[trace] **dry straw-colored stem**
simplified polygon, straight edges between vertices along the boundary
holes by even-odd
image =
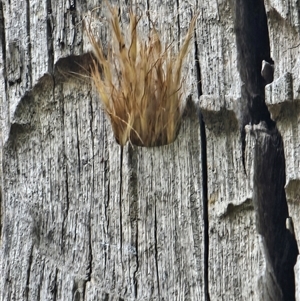
[[[172,45],[164,47],[156,30],[151,31],[147,40],[143,40],[138,36],[137,27],[139,20],[135,14],[130,13],[130,28],[128,36],[122,34],[117,8],[109,7],[111,18],[110,23],[112,38],[112,44],[107,55],[104,55],[102,47],[96,40],[89,26],[87,32],[94,51],[95,58],[92,70],[92,77],[105,109],[110,119],[115,137],[118,143],[123,146],[128,141],[135,145],[144,146],[156,146],[168,144],[174,141],[178,133],[183,110],[182,89],[183,82],[181,72],[184,59],[187,53],[195,24],[196,16],[192,20],[187,35],[179,52],[175,56]]]

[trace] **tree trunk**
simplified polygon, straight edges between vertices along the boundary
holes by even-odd
[[[83,20],[89,20],[105,48],[111,43],[107,37],[108,11],[105,3],[94,1],[11,0],[0,2],[1,118],[1,147],[0,268],[0,300],[270,300],[300,300],[300,263],[296,264],[300,229],[298,202],[300,198],[299,118],[300,110],[297,102],[300,98],[299,24],[298,3],[292,0],[285,6],[279,0],[181,1],[142,1],[138,3],[125,0],[113,3],[120,8],[120,19],[126,29],[130,9],[144,16],[139,29],[146,37],[150,27],[155,25],[165,40],[182,43],[193,15],[199,13],[194,34],[184,69],[184,93],[187,104],[178,138],[169,145],[151,148],[134,146],[129,143],[121,148],[115,140],[109,120],[104,112],[88,71],[92,63],[91,51]],[[262,60],[275,65],[274,80],[270,85],[261,74]]]

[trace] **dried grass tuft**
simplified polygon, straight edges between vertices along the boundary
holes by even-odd
[[[186,38],[179,52],[175,56],[172,45],[163,48],[158,32],[153,29],[145,42],[138,36],[137,27],[139,20],[135,14],[130,13],[130,27],[128,37],[122,33],[117,8],[109,7],[111,15],[110,23],[113,42],[106,57],[101,46],[96,40],[89,27],[87,32],[94,51],[95,58],[92,70],[92,77],[105,109],[110,119],[116,140],[122,147],[128,141],[135,145],[142,146],[156,146],[168,144],[174,141],[179,131],[183,111],[182,88],[183,80],[181,76],[183,61],[188,51],[188,47],[193,33],[196,17],[192,19]]]

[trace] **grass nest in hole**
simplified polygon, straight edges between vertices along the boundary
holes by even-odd
[[[122,147],[129,141],[134,145],[151,147],[165,145],[174,141],[179,131],[184,105],[182,89],[184,81],[181,74],[184,59],[187,54],[195,25],[196,17],[193,18],[182,46],[178,53],[174,54],[172,45],[163,46],[159,35],[155,29],[151,30],[146,40],[141,39],[138,33],[137,28],[140,19],[131,11],[128,34],[122,34],[117,8],[109,7],[111,16],[110,24],[112,43],[105,56],[102,46],[97,41],[90,28],[86,29],[93,48],[94,57],[91,75],[96,88],[104,105],[105,111],[109,117],[116,140]]]

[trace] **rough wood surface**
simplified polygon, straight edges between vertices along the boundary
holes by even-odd
[[[277,0],[264,0],[270,39],[270,54],[275,63],[275,80],[265,89],[265,102],[276,127],[272,132],[263,122],[245,126],[245,174],[243,164],[243,150],[240,133],[243,115],[247,109],[241,91],[242,82],[238,68],[236,13],[236,5],[247,3],[241,0],[221,1],[165,1],[115,2],[120,8],[120,17],[125,25],[129,8],[144,13],[149,10],[152,19],[166,41],[182,41],[193,12],[199,12],[195,34],[200,74],[197,78],[194,44],[191,46],[184,72],[186,78],[185,95],[190,99],[179,135],[175,142],[164,147],[146,148],[127,146],[121,149],[114,139],[110,125],[89,78],[85,77],[90,61],[90,46],[84,33],[82,20],[89,18],[105,47],[109,44],[106,28],[108,15],[104,5],[96,1],[11,0],[0,2],[0,26],[1,154],[0,267],[0,300],[204,300],[248,300],[293,300],[293,267],[297,249],[294,238],[299,242],[299,114],[299,18],[297,0],[291,0],[288,5]],[[206,131],[206,142],[200,136],[197,106],[201,109]],[[300,300],[300,271],[298,262],[295,268],[296,300]],[[284,223],[289,214],[294,222],[294,233]],[[141,21],[141,31],[146,32],[150,29],[147,17]],[[203,146],[207,153],[207,166],[201,159]],[[202,205],[207,184],[208,207]],[[201,174],[206,167],[208,178],[205,184]]]

